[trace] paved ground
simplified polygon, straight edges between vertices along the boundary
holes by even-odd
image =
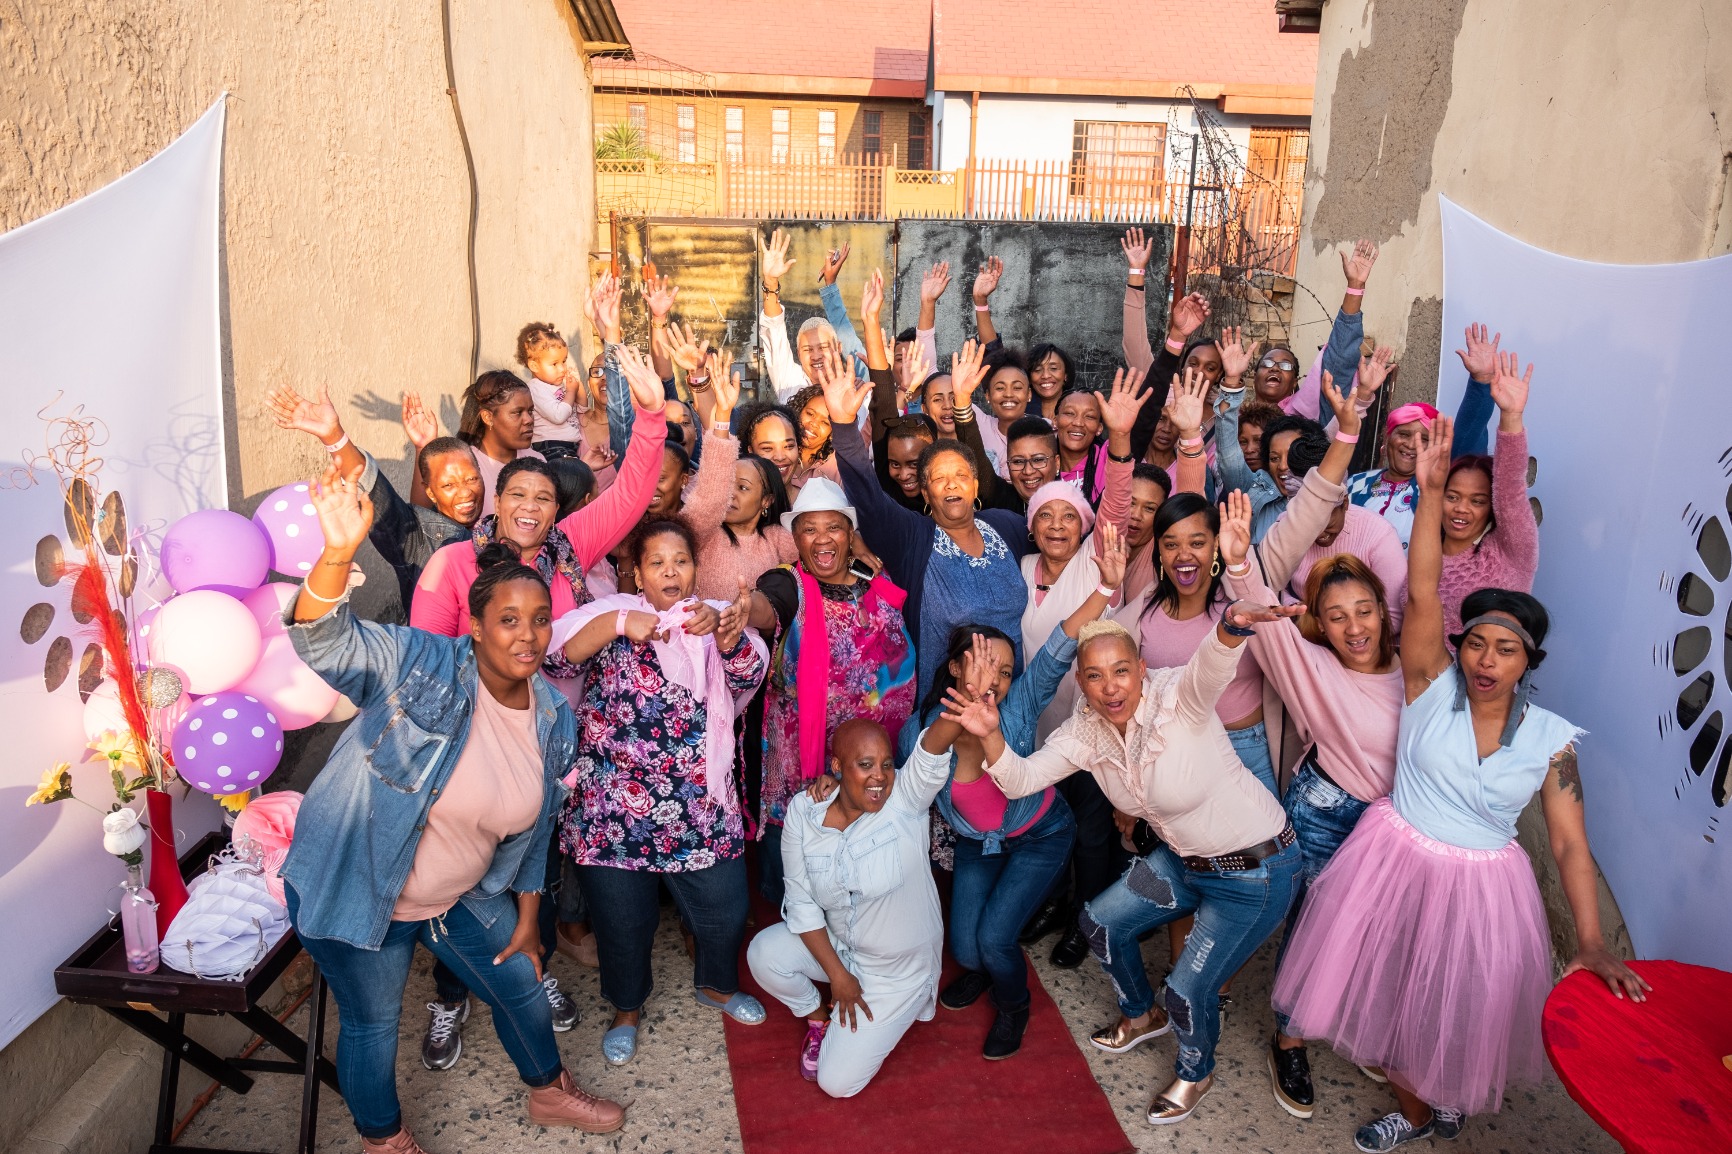
[[[690,999],[690,969],[671,917],[665,917],[656,954],[656,994],[647,1007],[637,1060],[624,1068],[608,1067],[599,1056],[600,1037],[611,1014],[600,999],[596,974],[560,957],[554,971],[582,1009],[582,1021],[560,1040],[567,1062],[587,1088],[633,1104],[623,1131],[600,1138],[538,1128],[524,1120],[524,1091],[492,1030],[487,1008],[477,1003],[464,1034],[464,1057],[451,1072],[430,1073],[419,1063],[418,1046],[432,992],[429,960],[421,954],[407,998],[398,1071],[406,1123],[432,1154],[532,1154],[543,1151],[628,1151],[636,1154],[741,1151],[720,1018]],[[1317,1152],[1352,1151],[1353,1127],[1392,1108],[1392,1096],[1332,1054],[1313,1047],[1312,1065],[1320,1100],[1316,1116],[1306,1123],[1291,1119],[1271,1099],[1262,1047],[1270,1026],[1266,1002],[1273,961],[1273,945],[1260,952],[1238,978],[1235,1010],[1227,1016],[1214,1089],[1191,1120],[1177,1127],[1153,1128],[1143,1120],[1147,1100],[1170,1079],[1174,1043],[1166,1037],[1124,1057],[1101,1054],[1085,1038],[1114,1015],[1109,983],[1091,962],[1074,971],[1057,970],[1045,960],[1051,939],[1035,955],[1038,970],[1138,1151]],[[1422,1143],[1409,1149],[1468,1154],[1617,1153],[1617,1146],[1594,1126],[1554,1081],[1535,1092],[1512,1095],[1499,1115],[1472,1119],[1457,1143]],[[299,1083],[267,1074],[249,1096],[220,1091],[181,1137],[188,1144],[288,1152],[296,1134]],[[347,1111],[331,1096],[321,1118],[320,1151],[359,1150]],[[1152,975],[1165,970],[1166,942],[1159,933],[1145,947]]]

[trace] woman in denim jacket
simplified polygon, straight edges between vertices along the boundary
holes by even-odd
[[[557,783],[573,758],[574,724],[569,706],[539,673],[551,634],[551,599],[538,572],[519,563],[505,546],[489,551],[468,594],[472,624],[466,637],[450,638],[355,619],[344,597],[350,565],[372,522],[372,506],[355,473],[343,478],[334,468],[312,489],[326,544],[294,607],[290,635],[300,657],[360,709],[307,794],[297,836],[282,871],[291,921],[337,998],[341,1023],[337,1060],[339,1082],[367,1152],[426,1154],[402,1126],[394,1071],[403,996],[415,944],[421,942],[489,1003],[501,1041],[529,1088],[527,1111],[533,1123],[609,1133],[624,1124],[623,1107],[583,1092],[562,1065],[542,984],[537,916],[555,813],[563,794]]]

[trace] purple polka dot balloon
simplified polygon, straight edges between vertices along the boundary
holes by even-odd
[[[278,489],[264,498],[253,515],[253,520],[269,541],[271,552],[270,569],[297,579],[307,576],[320,556],[324,542],[307,482],[298,482]]]
[[[257,788],[278,767],[283,749],[283,727],[265,702],[240,692],[224,692],[197,697],[173,732],[172,749],[177,773],[198,790],[219,796]]]

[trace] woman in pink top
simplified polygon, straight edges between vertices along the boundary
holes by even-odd
[[[1444,494],[1443,569],[1439,584],[1445,612],[1445,636],[1461,632],[1460,606],[1465,597],[1480,588],[1497,588],[1530,593],[1537,568],[1539,546],[1538,525],[1528,499],[1527,474],[1529,457],[1523,417],[1533,370],[1531,363],[1524,375],[1518,375],[1519,362],[1516,353],[1500,351],[1490,393],[1501,414],[1492,458],[1466,455],[1452,462]]]
[[[1259,626],[1249,645],[1286,708],[1313,742],[1284,797],[1284,806],[1299,842],[1303,861],[1287,926],[1294,925],[1307,886],[1318,876],[1373,801],[1388,794],[1394,782],[1397,737],[1405,684],[1395,654],[1393,617],[1383,582],[1367,564],[1350,554],[1336,554],[1312,566],[1305,588],[1306,614],[1297,625],[1286,619]],[[1247,558],[1251,541],[1252,507],[1245,493],[1230,494],[1220,537],[1229,595],[1257,603],[1274,597]],[[1308,1118],[1313,1114],[1313,1086],[1303,1039],[1287,1035],[1287,1016],[1279,1014],[1268,1062],[1276,1103],[1295,1117]]]
[[[666,433],[662,384],[641,354],[628,346],[619,346],[619,358],[638,410],[629,446],[615,486],[555,525],[558,502],[556,481],[545,461],[518,461],[502,469],[496,495],[499,510],[476,523],[472,540],[455,542],[436,551],[423,569],[410,610],[410,624],[436,634],[461,637],[471,628],[466,595],[476,576],[478,552],[495,539],[512,543],[549,583],[555,617],[568,613],[590,599],[582,574],[621,542],[646,510],[655,486]],[[578,667],[552,650],[543,669],[571,702],[582,691]]]
[[[531,391],[523,381],[508,371],[498,370],[481,374],[466,390],[457,436],[474,448],[477,467],[483,482],[483,516],[494,514],[498,479],[505,465],[522,458],[542,460],[542,455],[530,448],[533,437],[535,413]]]

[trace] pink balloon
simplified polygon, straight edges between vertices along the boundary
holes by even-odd
[[[169,665],[181,674],[189,694],[209,694],[228,690],[245,678],[257,663],[264,646],[257,623],[247,607],[230,595],[210,590],[197,590],[175,597],[162,607],[151,629],[149,649],[152,664]]]
[[[252,671],[235,687],[235,691],[257,698],[268,705],[285,730],[297,730],[321,721],[336,705],[340,694],[300,659],[289,636],[280,632],[267,638],[261,655]]]
[[[271,637],[285,633],[284,614],[298,600],[300,585],[296,583],[280,582],[267,582],[241,599],[259,625],[261,635],[267,642]]]
[[[265,534],[245,517],[225,509],[204,509],[186,515],[167,528],[159,555],[165,577],[177,592],[211,588],[250,590],[263,582],[270,562],[270,546]]]
[[[270,568],[288,576],[301,577],[309,573],[322,552],[324,540],[306,482],[298,482],[278,489],[264,498],[253,515],[253,522],[264,534],[270,545]]]

